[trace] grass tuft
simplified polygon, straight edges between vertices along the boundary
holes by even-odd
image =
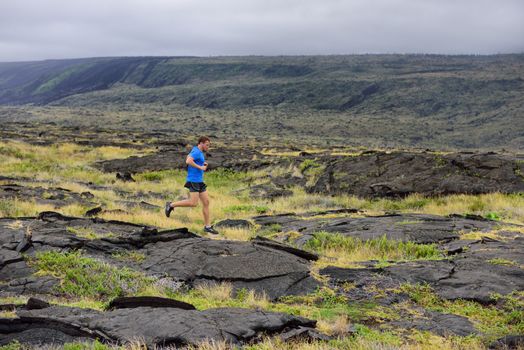
[[[363,240],[356,238],[344,236],[338,233],[316,232],[313,236],[304,246],[305,249],[312,251],[321,255],[325,259],[318,262],[321,264],[327,260],[326,264],[342,266],[352,265],[354,262],[371,260],[388,261],[431,260],[440,259],[444,257],[435,244],[417,244],[409,241],[405,242],[392,240],[388,240],[385,235],[377,239],[367,240]]]
[[[40,252],[36,254],[36,258],[30,263],[38,269],[38,274],[49,275],[53,275],[61,280],[59,291],[68,296],[77,297],[99,298],[106,301],[116,297],[127,295],[133,295],[138,293],[145,288],[153,284],[154,280],[140,273],[125,267],[120,269],[98,260],[91,258],[82,256],[80,251],[75,251],[67,253],[63,253],[54,251]]]

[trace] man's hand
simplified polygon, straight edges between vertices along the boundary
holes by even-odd
[[[201,170],[206,171],[208,167],[208,163],[206,162],[204,162],[204,164],[201,168]]]

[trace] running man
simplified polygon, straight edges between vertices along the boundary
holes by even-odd
[[[186,159],[187,169],[187,176],[185,186],[190,191],[188,199],[176,202],[167,202],[165,206],[165,214],[168,218],[175,207],[193,207],[197,206],[199,199],[202,203],[203,207],[203,215],[205,224],[204,231],[211,234],[219,234],[210,224],[209,203],[208,193],[206,189],[207,187],[203,180],[204,172],[207,170],[208,164],[205,160],[204,152],[209,150],[210,144],[210,138],[203,136],[198,139],[198,145],[193,147]]]

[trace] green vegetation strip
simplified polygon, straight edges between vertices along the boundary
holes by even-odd
[[[388,240],[385,235],[377,239],[363,240],[356,238],[343,236],[342,234],[325,232],[316,232],[312,238],[303,246],[307,249],[321,254],[327,251],[337,251],[344,254],[350,255],[358,251],[365,251],[368,255],[369,259],[386,260],[415,260],[419,259],[430,260],[434,260],[444,258],[435,244],[418,244],[411,242],[405,242],[392,240]]]
[[[489,342],[506,335],[515,334],[524,334],[524,292],[514,292],[506,296],[497,295],[493,295],[493,299],[498,302],[493,305],[482,305],[474,301],[460,300],[456,300],[452,301],[439,298],[429,285],[410,285],[408,284],[401,287],[401,291],[407,293],[413,301],[425,308],[443,313],[448,313],[463,316],[471,320],[479,331],[483,333],[485,340]]]
[[[228,214],[237,213],[248,213],[263,214],[269,211],[270,209],[268,206],[262,205],[244,204],[241,204],[237,205],[233,205],[229,206],[224,209],[224,212]]]
[[[134,295],[144,290],[153,284],[153,279],[128,268],[117,268],[106,263],[89,257],[82,256],[80,251],[66,253],[51,251],[36,254],[36,258],[32,262],[39,271],[39,274],[48,275],[52,275],[62,280],[59,291],[69,296],[78,297],[86,297],[99,298],[105,301],[109,301],[113,298],[126,295]]]

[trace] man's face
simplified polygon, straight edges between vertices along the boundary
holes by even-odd
[[[204,151],[208,151],[210,146],[210,141],[206,141],[205,143],[202,143],[202,150]]]

